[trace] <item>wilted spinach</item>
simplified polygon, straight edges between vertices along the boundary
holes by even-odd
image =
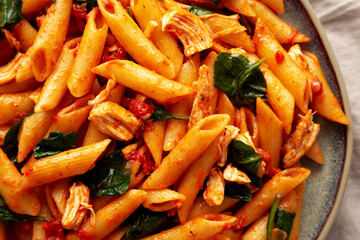
[[[274,220],[274,228],[278,228],[286,232],[288,237],[287,236],[287,240],[289,236],[293,225],[293,221],[295,217],[295,213],[291,213],[286,211],[282,209],[277,209]]]
[[[94,168],[85,174],[79,177],[81,181],[91,189],[91,194],[96,196],[115,195],[120,195],[124,194],[127,190],[129,186],[130,182],[130,169],[126,169],[126,162],[127,162],[122,153],[121,150],[115,152],[106,156],[99,160]]]
[[[255,152],[253,148],[239,140],[232,140],[228,148],[228,157],[229,161],[233,162],[236,167],[240,170],[245,172],[249,177],[254,185],[258,187],[261,187],[261,179],[257,176],[257,172],[260,165],[262,161],[262,155],[259,154]]]
[[[267,88],[265,80],[261,71],[260,71],[259,67],[266,59],[261,59],[255,63],[252,63],[242,55],[238,54],[232,55],[226,52],[221,52],[218,56],[214,66],[214,75],[215,81],[214,85],[219,89],[227,94],[227,95],[234,103],[237,107],[248,106],[254,103],[257,97],[260,97],[266,99]]]
[[[214,12],[209,11],[209,10],[198,7],[194,5],[190,5],[192,6],[187,9],[187,10],[192,13],[196,15],[197,16],[199,16],[207,14],[211,14]]]
[[[24,19],[24,17],[21,11],[22,4],[22,0],[0,0],[0,29],[1,29],[5,26],[15,23],[16,23]]]
[[[225,184],[225,196],[237,199],[239,199],[244,202],[248,202],[251,201],[252,196],[249,188],[243,185],[238,184],[236,183],[230,182]]]
[[[70,149],[74,146],[77,138],[77,134],[74,131],[64,135],[59,131],[54,131],[56,132],[50,132],[49,136],[48,138],[44,138],[37,143],[34,149],[34,155],[35,159],[51,156]]]
[[[154,121],[164,121],[170,119],[182,120],[187,121],[189,120],[189,117],[187,116],[174,115],[169,112],[164,106],[157,104],[155,104],[156,108],[155,112],[150,116],[150,120],[151,119]]]

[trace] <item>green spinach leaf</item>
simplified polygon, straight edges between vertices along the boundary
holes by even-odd
[[[124,239],[129,240],[133,240],[138,239],[143,237],[157,232],[163,229],[168,226],[171,222],[171,218],[168,216],[167,212],[153,212],[147,209],[143,208],[138,213],[134,218],[124,236]]]
[[[265,80],[262,73],[259,68],[259,67],[266,59],[261,59],[255,63],[252,63],[246,59],[243,55],[238,54],[232,55],[230,53],[222,52],[218,56],[214,66],[214,75],[215,81],[214,85],[219,89],[227,94],[237,107],[248,106],[254,103],[257,97],[260,97],[266,99],[267,88]]]
[[[239,199],[244,202],[250,202],[252,197],[250,189],[247,187],[246,186],[235,183],[226,183],[225,186],[225,196],[237,199]]]
[[[174,115],[169,112],[164,106],[157,104],[155,104],[156,108],[155,112],[150,116],[150,120],[151,119],[154,121],[164,121],[170,119],[182,120],[187,121],[189,120],[189,117],[187,116]]]
[[[197,16],[199,16],[207,14],[211,14],[214,12],[209,11],[209,10],[198,7],[192,4],[191,7],[190,6],[187,10],[192,13],[196,15]]]
[[[0,198],[0,221],[4,221],[7,226],[10,222],[14,222],[33,221],[48,221],[51,219],[50,218],[34,216],[24,215],[13,213],[10,211],[1,195]]]
[[[126,162],[127,162],[122,153],[121,150],[115,152],[106,156],[99,160],[94,168],[85,174],[80,177],[81,181],[91,189],[91,194],[96,196],[115,195],[120,195],[124,194],[127,190],[129,186],[130,182],[130,169],[126,169]]]
[[[274,220],[277,209],[278,206],[280,201],[281,195],[279,194],[277,194],[275,198],[271,207],[268,219],[267,226],[267,240],[271,240],[271,236],[273,227]]]
[[[56,132],[50,132],[49,136],[48,138],[44,138],[37,143],[34,149],[34,155],[35,159],[51,156],[70,149],[74,146],[77,138],[77,134],[74,131],[64,135],[59,131],[54,131]]]
[[[25,117],[29,116],[35,112],[32,112],[22,118],[10,128],[10,129],[7,133],[4,139],[4,146],[3,150],[8,157],[11,161],[15,161],[18,153],[18,134],[22,123],[25,118]]]
[[[293,221],[295,217],[295,213],[291,213],[286,211],[282,209],[277,209],[274,220],[274,228],[278,228],[286,232],[288,237],[287,236],[287,240],[289,236],[293,225]]]
[[[24,17],[21,12],[22,2],[22,0],[0,0],[0,29],[10,24],[16,23],[24,19]]]
[[[239,140],[232,140],[228,148],[228,157],[229,161],[234,162],[234,166],[238,168],[239,170],[243,171],[248,175],[251,180],[257,187],[261,187],[261,179],[257,176],[257,172],[260,165],[262,161],[262,155],[259,154],[255,152],[253,148]]]

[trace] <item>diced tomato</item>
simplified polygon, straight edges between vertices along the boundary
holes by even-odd
[[[64,236],[62,224],[60,219],[56,219],[58,220],[51,220],[48,222],[44,222],[42,227],[45,231],[45,239],[48,240],[64,240],[65,238]]]
[[[315,76],[312,81],[312,91],[315,93],[321,93],[322,89],[322,83],[317,76]]]
[[[83,31],[87,22],[87,14],[85,5],[75,4],[73,4],[72,9],[72,13],[75,19],[76,24],[79,30],[82,31]]]
[[[268,174],[268,176],[272,177],[271,178],[275,176],[277,173],[281,172],[281,169],[276,167],[272,167],[274,168],[270,168]]]
[[[290,43],[294,43],[294,38],[298,35],[299,31],[297,30],[292,30],[289,37],[288,42]]]
[[[124,49],[118,42],[116,42],[116,46],[118,47],[115,51],[109,52],[111,51],[107,48],[104,48],[104,52],[103,53],[101,62],[103,63],[112,60],[118,60],[127,59],[126,51]]]
[[[268,152],[265,150],[261,148],[257,148],[256,150],[261,156],[262,154],[263,160],[267,165],[271,163],[271,157],[269,153],[270,152]]]
[[[278,64],[281,64],[283,61],[285,57],[284,56],[282,52],[278,50],[275,55],[275,58]]]
[[[0,62],[0,66],[1,66],[7,63],[13,58],[16,53],[16,49],[11,48],[11,47],[7,40],[5,39],[0,39],[0,57],[1,55]]]
[[[146,154],[139,153],[139,151],[135,150],[133,150],[126,156],[128,161],[140,161],[141,163],[142,168],[143,172],[147,175],[151,173],[155,168],[154,163],[151,159],[150,155]]]
[[[153,114],[151,113],[155,112],[155,106],[152,104],[140,101],[141,100],[135,99],[125,98],[123,102],[123,105],[129,109],[129,111],[133,113],[136,117],[140,117],[144,116],[148,114]]]

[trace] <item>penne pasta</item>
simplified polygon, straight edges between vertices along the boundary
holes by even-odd
[[[118,2],[114,0],[102,0],[98,1],[99,7],[109,27],[119,42],[125,49],[137,62],[154,71],[168,78],[172,79],[176,76],[175,67],[173,63],[155,47],[153,43],[145,37],[144,33],[141,30],[127,13],[123,6]]]
[[[11,122],[11,121],[15,121],[15,122],[32,111],[34,107],[34,103],[29,97],[31,93],[32,92],[22,92],[24,93],[8,94],[4,94],[0,95],[0,106],[1,104],[0,113],[0,125]]]
[[[162,104],[174,103],[187,98],[193,94],[193,90],[188,86],[176,82],[168,79],[132,62],[124,60],[113,60],[100,65],[92,69],[93,72],[104,77],[110,78],[113,74],[118,83],[130,88],[148,97],[152,97],[156,101]]]
[[[95,79],[95,74],[90,70],[99,64],[101,59],[102,54],[105,44],[106,36],[107,38],[108,27],[99,9],[95,7],[89,14],[87,18],[87,23],[85,27],[83,35],[79,46],[77,52],[75,59],[72,65],[68,80],[67,81],[67,85],[72,95],[76,97],[81,97],[89,93],[90,93],[92,87]]]
[[[160,212],[169,210],[175,208],[180,209],[184,200],[185,200],[185,196],[182,194],[172,190],[168,189],[164,189],[160,190],[151,190],[147,191],[147,196],[142,204],[144,207],[150,209],[151,211]]]
[[[188,132],[175,148],[171,151],[167,157],[165,157],[159,167],[147,178],[142,186],[145,189],[159,189],[168,187],[178,180],[191,164],[195,161],[214,139],[218,136],[228,123],[229,119],[229,115],[213,115],[203,119]],[[174,166],[175,164],[178,168],[171,168],[168,166]]]

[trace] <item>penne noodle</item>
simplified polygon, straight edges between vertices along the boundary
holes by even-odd
[[[172,190],[168,189],[164,189],[160,190],[151,190],[147,191],[147,196],[142,204],[144,207],[150,209],[151,211],[160,212],[169,210],[175,208],[180,209],[184,200],[185,200],[185,196],[182,194]]]
[[[285,22],[280,18],[270,9],[265,5],[259,1],[253,0],[247,0],[252,8],[256,14],[256,17],[252,18],[247,18],[254,24],[260,19],[267,25],[276,38],[280,43],[290,43],[309,42],[310,40],[308,37],[301,33]]]
[[[305,154],[308,157],[312,160],[320,164],[323,164],[324,162],[324,157],[322,153],[321,149],[317,140],[315,140],[314,144],[311,146]]]
[[[92,69],[93,72],[104,77],[109,78],[113,75],[118,83],[130,88],[149,97],[162,104],[174,103],[185,99],[193,94],[192,88],[183,84],[170,80],[130,61],[122,60],[114,60],[102,64]]]
[[[26,52],[28,48],[30,48],[33,44],[36,38],[37,32],[26,19],[25,19],[14,25],[14,30],[12,31],[15,36],[20,43],[21,45],[21,50],[22,52]]]
[[[70,17],[72,4],[72,0],[58,0],[54,3],[53,3],[47,11],[47,14],[40,28],[33,45],[28,49],[27,53],[30,52],[31,60],[32,71],[34,76],[36,80],[41,82],[45,80],[51,73],[54,68],[55,63],[59,55],[66,37],[67,28],[69,24]]]
[[[25,118],[20,128],[18,136],[18,150],[17,161],[20,162],[24,161],[27,156],[33,149],[36,144],[44,137],[51,125],[51,117],[54,112],[47,112],[35,113]]]
[[[21,93],[11,94],[6,94],[0,95],[0,125],[13,121],[15,122],[24,116],[32,111],[34,107],[34,103],[29,97],[31,93],[32,92],[25,92]]]
[[[229,116],[224,114],[225,115],[212,115],[203,119],[191,129],[187,133],[175,148],[170,152],[168,156],[164,158],[160,165],[145,181],[142,186],[145,189],[161,189],[169,186],[176,182],[187,169],[201,154],[219,134],[223,131],[229,120]],[[178,167],[174,168],[169,167],[174,166],[174,165]]]
[[[26,171],[21,180],[22,180],[18,188],[20,190],[24,190],[47,183],[77,175],[83,174],[88,171],[99,157],[105,150],[111,141],[112,140],[106,139],[106,140],[86,146],[66,151],[52,156],[39,159]]]
[[[35,112],[40,112],[49,110],[53,109],[58,106],[62,98],[66,94],[67,88],[66,81],[69,76],[70,72],[70,66],[73,65],[75,52],[80,42],[80,38],[75,38],[65,43],[59,57],[59,59],[54,67],[54,70],[46,80],[41,92],[39,99],[35,107]]]
[[[297,240],[299,235],[300,222],[304,196],[305,190],[305,182],[302,182],[299,186],[295,188],[295,190],[299,198],[297,206],[294,212],[295,212],[295,217],[293,221],[293,226],[291,230],[290,234],[288,238],[290,240]]]
[[[248,0],[223,0],[219,2],[230,10],[246,16],[252,17],[256,16],[255,13],[250,5],[249,6]]]
[[[192,219],[200,216],[205,214],[214,213],[220,213],[232,207],[241,200],[232,198],[225,196],[223,201],[221,205],[215,206],[209,206],[204,200],[202,196],[197,198],[192,206],[188,219]]]
[[[156,47],[166,56],[173,62],[175,69],[175,75],[178,74],[183,63],[183,59],[184,57],[182,51],[181,51],[176,39],[168,32],[161,31],[161,19],[165,11],[158,0],[132,0],[131,3],[131,9],[138,23],[143,31],[148,27],[151,21],[157,22],[158,27],[154,29],[154,30],[151,36],[151,39]]]
[[[32,0],[23,0],[21,10],[22,14],[27,15],[35,12],[45,7],[46,6],[50,5],[53,2],[50,0],[38,0],[35,2]]]
[[[17,53],[13,59],[8,63],[7,64],[0,67],[0,85],[4,85],[14,80],[16,75],[16,72],[19,66],[23,56],[23,54],[19,53]]]
[[[297,168],[293,168],[287,169],[280,172],[267,182],[265,184],[252,198],[251,202],[247,203],[237,211],[235,215],[238,219],[237,223],[234,227],[235,230],[245,227],[252,223],[262,215],[268,210],[269,210],[277,194],[284,196],[293,189],[306,179],[310,175],[310,170],[303,168]]]
[[[4,143],[5,137],[8,131],[10,130],[11,126],[12,125],[6,124],[2,125],[0,125],[0,145],[1,147]]]
[[[140,190],[129,190],[128,192],[118,198],[102,208],[96,212],[95,217],[95,225],[92,227],[90,217],[85,221],[77,231],[72,231],[66,235],[66,239],[88,239],[90,238],[94,240],[101,239],[106,236],[114,230],[132,213],[137,209],[147,196],[147,192]]]
[[[146,38],[144,34],[131,17],[127,13],[123,6],[118,2],[114,0],[99,0],[98,2],[100,10],[112,32],[119,42],[132,57],[140,64],[168,78],[173,79],[176,75],[174,64],[163,54],[157,49],[151,41]]]
[[[160,165],[162,159],[163,151],[163,147],[166,128],[166,121],[157,121],[152,123],[151,122],[150,126],[146,126],[143,132],[143,137],[145,142],[151,153],[155,163],[156,168]]]
[[[222,114],[228,114],[230,117],[229,125],[234,125],[235,108],[228,97],[224,92],[219,92],[219,95],[217,107],[217,112],[215,113]]]
[[[40,83],[34,79],[32,79],[19,83],[14,80],[13,80],[6,84],[2,85],[0,85],[0,95],[4,94],[8,94],[19,93],[35,89],[36,88],[40,85]]]
[[[273,168],[280,168],[280,159],[281,149],[283,141],[282,137],[283,133],[283,125],[282,123],[271,109],[261,98],[257,98],[256,103],[256,118],[258,123],[259,129],[259,136],[260,147],[265,150],[270,154],[271,158],[271,163],[266,165],[266,169],[269,170]]]
[[[18,171],[14,164],[11,162],[0,147],[0,168],[2,169],[0,172],[0,194],[11,211],[20,214],[25,214],[35,216],[39,213],[41,206],[40,200],[36,193],[31,189],[23,191],[17,191],[17,186],[21,180],[22,176]]]
[[[280,14],[284,14],[284,5],[283,0],[258,0],[263,3],[269,7],[276,12]]]
[[[106,237],[105,236],[104,240],[117,240],[122,239],[122,238],[125,234],[129,227],[127,226],[123,227],[121,227],[117,229],[116,229]]]
[[[171,151],[178,143],[185,134],[187,130],[188,122],[174,119],[169,119],[167,122],[166,132],[165,135],[163,149],[165,151]],[[200,65],[200,54],[195,54],[183,64],[176,79],[177,82],[190,86],[191,86],[194,81],[198,78],[198,72]],[[180,102],[170,105],[169,110],[172,114],[187,116],[190,115],[193,102],[192,96]]]
[[[258,56],[262,58],[266,58],[266,63],[270,69],[279,79],[290,92],[294,97],[296,105],[304,113],[308,112],[307,111],[310,99],[310,89],[308,76],[303,72],[291,58],[288,54],[282,47],[267,27],[260,20],[256,23],[255,34],[253,39],[256,46]]]
[[[307,64],[308,64],[309,70],[314,79],[316,77],[321,82],[322,88],[319,93],[314,93],[313,98],[313,102],[312,100],[311,106],[316,113],[326,118],[331,120],[345,125],[349,125],[350,121],[342,110],[340,105],[333,93],[331,91],[324,74],[322,71],[320,64],[317,58],[314,54],[308,52],[304,52],[304,58]]]
[[[187,240],[192,238],[195,239],[206,239],[211,237],[231,227],[236,220],[234,217],[220,214],[209,214],[193,219],[186,223],[182,225],[177,226],[173,228],[159,233],[155,235],[150,236],[140,239],[143,240],[155,240],[170,239]]]
[[[72,65],[68,80],[67,81],[67,85],[72,95],[76,97],[81,97],[89,93],[90,93],[92,87],[95,79],[95,74],[90,70],[94,67],[97,66],[100,62],[105,44],[106,36],[107,38],[108,27],[99,9],[95,7],[89,14],[87,18],[87,23],[85,27],[83,35],[77,52],[76,57]]]

